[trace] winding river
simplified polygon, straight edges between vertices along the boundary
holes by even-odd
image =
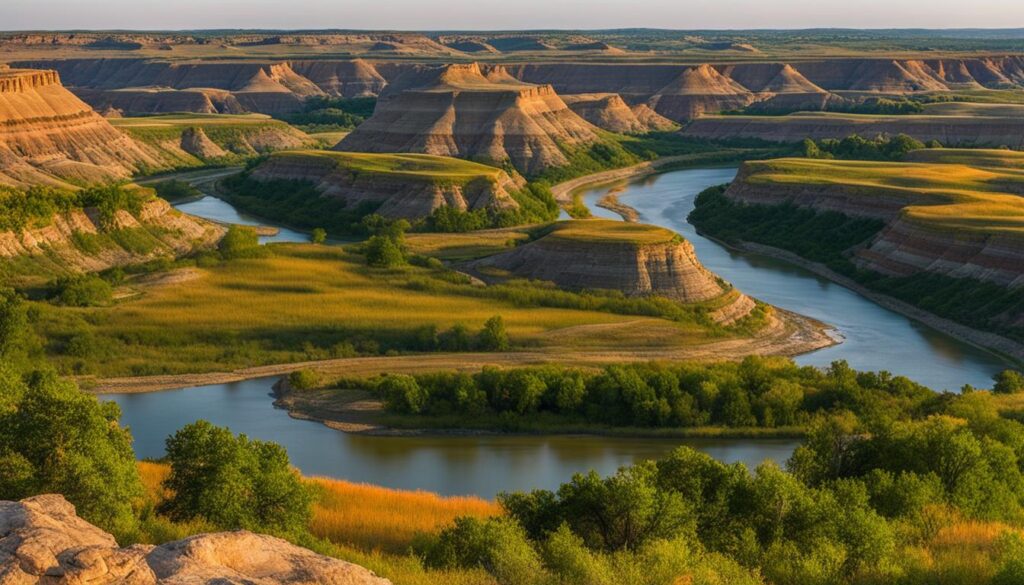
[[[321,475],[397,488],[429,490],[443,494],[472,494],[491,497],[503,490],[554,488],[575,473],[594,469],[603,474],[639,460],[660,456],[684,443],[726,462],[742,461],[751,467],[766,459],[785,461],[798,443],[790,440],[682,440],[576,436],[499,436],[377,437],[344,434],[313,422],[297,420],[273,406],[270,394],[273,379],[256,379],[240,382],[144,394],[109,394],[102,398],[120,403],[124,422],[132,428],[139,457],[162,457],[165,437],[199,417],[260,439],[276,441],[286,447],[294,464],[307,475]],[[798,358],[799,363],[820,366],[843,358],[859,369],[892,371],[938,389],[955,389],[966,383],[985,387],[993,374],[1006,366],[993,356],[879,306],[842,287],[786,263],[757,255],[735,252],[698,235],[685,218],[692,208],[695,195],[706,187],[731,181],[736,169],[714,168],[670,172],[588,191],[584,198],[597,216],[619,219],[615,213],[596,207],[595,202],[611,189],[620,190],[619,200],[638,210],[642,221],[673,229],[692,241],[702,263],[746,292],[769,303],[831,323],[846,341],[839,345]],[[207,197],[177,206],[183,211],[217,220],[254,225],[267,222],[240,214],[223,200]],[[307,235],[284,228],[268,241],[308,241]]]

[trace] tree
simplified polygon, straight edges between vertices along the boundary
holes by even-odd
[[[365,251],[368,265],[383,268],[390,268],[403,265],[406,261],[405,256],[400,246],[392,239],[386,236],[380,235],[375,235],[367,240]]]
[[[59,303],[66,306],[81,307],[97,306],[109,303],[113,297],[113,289],[109,283],[95,275],[79,275],[60,279],[55,283],[56,299]]]
[[[257,256],[260,250],[258,236],[254,228],[232,225],[222,239],[218,246],[219,251],[225,259],[247,258]]]
[[[994,385],[992,391],[998,394],[1014,394],[1024,391],[1024,375],[1017,371],[1007,369],[994,376]]]
[[[327,237],[327,232],[322,228],[314,228],[311,233],[311,242],[318,245],[322,244],[326,241]]]
[[[0,288],[0,364],[5,364],[16,371],[20,371],[27,367],[27,359],[37,344],[30,327],[27,308],[21,296],[11,288]]]
[[[487,320],[478,337],[478,344],[480,348],[485,351],[508,351],[510,348],[510,343],[503,319],[500,315],[496,315]]]
[[[136,521],[132,504],[143,493],[128,430],[118,425],[121,410],[114,402],[100,402],[94,397],[81,391],[74,383],[61,379],[52,371],[35,372],[23,377],[8,366],[0,366],[0,499],[15,500],[43,493],[61,493],[75,506],[82,517],[108,530],[122,534],[131,530]]]
[[[288,534],[301,534],[306,530],[311,514],[312,497],[296,471],[291,468],[286,451],[275,443],[252,440],[244,435],[235,436],[228,429],[200,420],[181,429],[167,440],[167,457],[172,470],[163,485],[172,494],[161,506],[161,510],[175,520],[202,518],[223,528],[235,529],[239,528]]]
[[[383,377],[377,385],[377,389],[382,395],[387,408],[395,412],[410,414],[419,414],[425,407],[429,397],[427,391],[422,388],[414,377],[402,374],[393,374]]]

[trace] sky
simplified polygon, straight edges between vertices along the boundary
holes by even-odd
[[[134,29],[157,30],[240,28],[297,29],[453,30],[590,29],[642,27],[680,29],[809,28],[820,27],[863,28],[1024,28],[1024,0],[284,0],[0,0],[0,30]]]

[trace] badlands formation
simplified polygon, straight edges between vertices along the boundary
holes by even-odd
[[[598,129],[569,109],[551,87],[528,84],[514,79],[501,68],[483,69],[477,64],[414,69],[397,78],[379,100],[374,115],[341,141],[335,148],[342,151],[357,152],[410,152],[463,158],[501,163],[507,161],[524,175],[536,175],[547,169],[569,164],[569,150],[584,148],[602,141]]]
[[[607,289],[620,291],[629,296],[660,296],[682,303],[708,303],[715,306],[711,312],[712,320],[722,324],[729,324],[748,315],[755,305],[751,299],[729,286],[700,263],[690,243],[671,231],[650,225],[604,220],[576,220],[554,224],[550,232],[536,240],[519,246],[511,251],[471,262],[470,269],[485,276],[497,270],[512,277],[548,281],[567,289]]]
[[[275,154],[254,169],[249,177],[257,181],[290,180],[311,181],[323,197],[339,200],[339,207],[354,208],[365,202],[379,205],[375,212],[391,218],[421,219],[439,207],[448,205],[461,211],[515,209],[519,206],[510,193],[523,187],[524,183],[518,176],[514,179],[502,170],[472,162],[421,154],[378,154],[319,151],[294,151]]]
[[[158,162],[139,145],[113,127],[86,104],[62,86],[58,74],[49,70],[27,70],[2,67],[0,71],[0,185],[19,187],[40,184],[66,187],[69,183],[93,183],[127,178],[142,165],[156,166]]]
[[[230,583],[253,585],[391,585],[389,580],[380,578],[360,566],[320,555],[277,538],[244,531],[201,534],[158,546],[138,545],[121,548],[112,536],[78,517],[74,507],[60,495],[40,495],[17,502],[0,501],[0,583],[15,585],[180,585]]]

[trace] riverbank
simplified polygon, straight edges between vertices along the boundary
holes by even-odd
[[[577,349],[491,353],[439,353],[397,356],[346,358],[276,364],[237,369],[233,371],[187,374],[105,378],[79,377],[78,381],[87,391],[97,394],[114,394],[141,393],[236,382],[251,379],[286,375],[297,370],[309,369],[327,377],[354,376],[369,376],[381,373],[413,373],[444,370],[475,371],[487,366],[505,367],[547,364],[564,364],[582,366],[598,366],[615,363],[658,361],[714,361],[737,360],[749,355],[773,355],[793,357],[839,343],[827,325],[810,318],[776,308],[770,324],[757,337],[729,339],[686,347],[627,350],[600,350],[588,351]],[[584,325],[575,329],[580,334],[585,334]]]
[[[1016,363],[1024,363],[1024,344],[996,334],[979,330],[938,316],[895,298],[873,291],[850,278],[835,272],[823,264],[811,261],[789,251],[761,244],[746,242],[730,244],[701,233],[701,235],[714,241],[727,248],[761,255],[793,264],[851,290],[881,306],[924,324],[934,329],[980,349],[990,352],[1001,358],[1011,360]]]
[[[624,187],[619,187],[611,190],[597,201],[596,205],[620,215],[624,221],[634,223],[639,222],[639,214],[634,208],[619,201],[619,195],[624,191]]]
[[[751,427],[722,427],[712,426],[660,428],[646,427],[619,427],[568,420],[560,417],[537,415],[525,420],[516,420],[514,425],[496,415],[469,418],[457,416],[431,417],[388,413],[378,397],[366,390],[329,388],[306,390],[293,390],[285,378],[274,384],[275,406],[286,410],[292,418],[320,423],[332,429],[355,435],[376,436],[511,436],[515,435],[572,436],[601,436],[627,438],[668,439],[802,439],[805,430],[796,426],[771,428]]]

